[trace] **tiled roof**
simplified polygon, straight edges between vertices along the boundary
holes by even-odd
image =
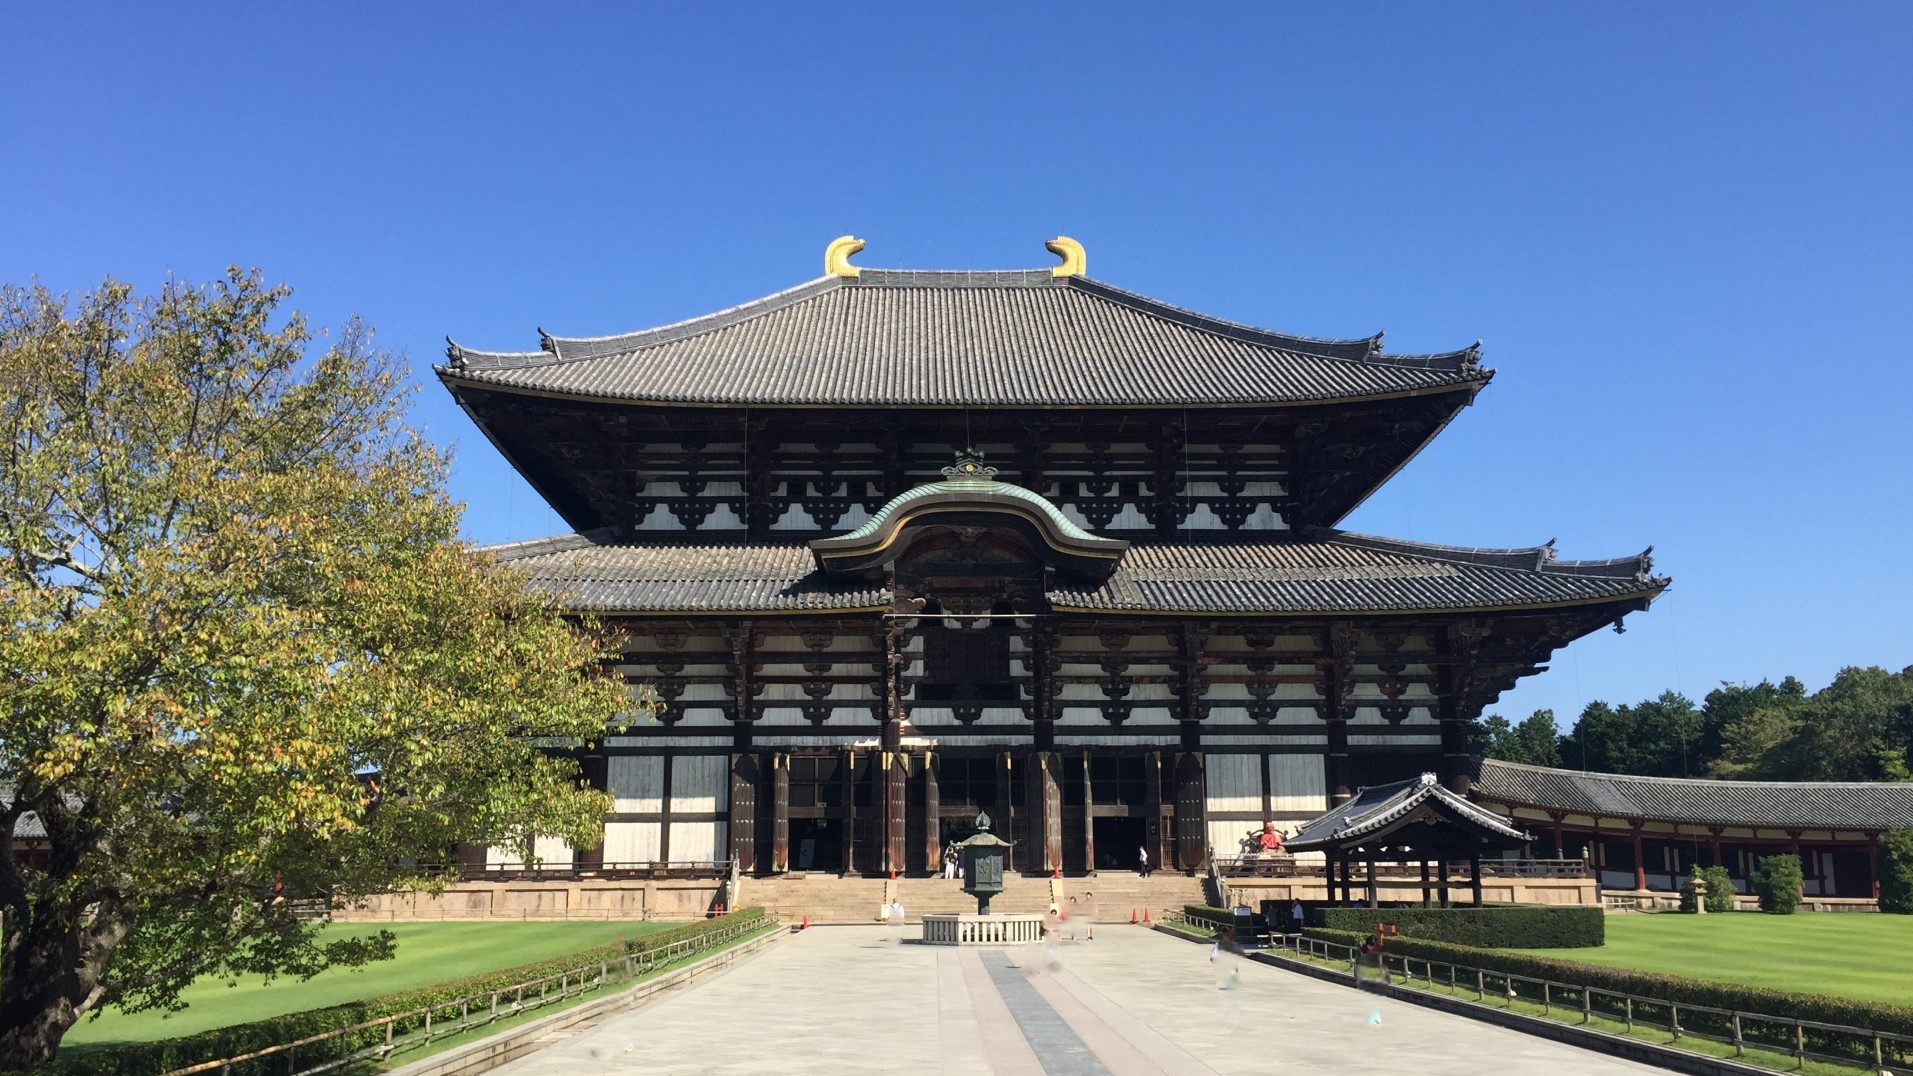
[[[1284,846],[1292,851],[1306,851],[1340,847],[1382,830],[1432,798],[1450,815],[1495,837],[1518,842],[1528,840],[1528,835],[1508,825],[1507,819],[1475,805],[1440,785],[1430,773],[1417,778],[1381,786],[1361,788],[1354,796],[1323,815],[1302,824]]]
[[[448,381],[595,399],[728,405],[865,406],[1155,406],[1308,402],[1480,387],[1489,377],[1474,348],[1429,356],[1383,356],[1378,339],[1324,340],[1281,334],[1192,312],[1082,277],[1052,278],[1047,271],[969,272],[871,271],[854,280],[830,276],[721,312],[641,332],[594,338],[543,337],[543,351],[492,354],[452,345],[437,372]]]
[[[1548,548],[1481,551],[1395,541],[1335,531],[1253,544],[1134,543],[1108,581],[1095,589],[1050,591],[1049,598],[1058,608],[1168,613],[1345,613],[1535,607],[1654,596],[1667,582],[1651,575],[1647,555],[1610,561],[1558,562]],[[833,581],[817,570],[809,547],[802,543],[609,545],[592,536],[573,535],[490,548],[492,552],[584,612],[727,612],[865,609],[887,604],[891,595],[880,587]]]
[[[1253,544],[1135,544],[1106,584],[1091,590],[1051,592],[1050,599],[1058,607],[1115,611],[1210,612],[1374,612],[1546,606],[1656,594],[1668,581],[1653,576],[1648,555],[1604,561],[1556,562],[1549,546],[1522,550],[1474,550],[1393,540],[1331,530],[1314,530],[1290,540]]]
[[[1782,829],[1829,828],[1871,830],[1913,826],[1913,783],[1815,782],[1762,782],[1628,776],[1558,769],[1485,759],[1474,792],[1478,798],[1504,804],[1556,809],[1574,813],[1619,818]]]
[[[867,609],[888,604],[888,591],[835,580],[816,570],[811,551],[805,544],[605,545],[588,535],[569,535],[487,548],[486,552],[526,574],[534,585],[560,597],[566,607],[582,612],[789,612]]]

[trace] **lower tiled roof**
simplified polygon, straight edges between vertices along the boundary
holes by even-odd
[[[1440,785],[1432,774],[1423,774],[1420,778],[1360,789],[1357,794],[1323,815],[1302,824],[1285,846],[1293,852],[1336,849],[1377,833],[1432,798],[1458,823],[1475,829],[1486,839],[1520,842],[1530,839],[1528,835],[1510,826],[1504,818],[1471,803]]]
[[[1308,614],[1541,607],[1653,597],[1668,581],[1651,575],[1647,555],[1610,561],[1558,562],[1547,547],[1523,550],[1469,550],[1380,539],[1334,530],[1248,544],[1134,543],[1112,576],[1101,586],[1052,590],[1048,597],[1058,608],[1123,612]],[[772,612],[868,609],[889,604],[888,590],[853,580],[838,583],[818,571],[805,543],[605,545],[598,535],[571,535],[492,547],[488,551],[582,612]]]
[[[1782,829],[1843,829],[1874,830],[1913,826],[1913,783],[1828,782],[1764,782],[1630,776],[1567,770],[1485,759],[1474,791],[1478,798],[1507,805],[1519,805],[1616,818]]]

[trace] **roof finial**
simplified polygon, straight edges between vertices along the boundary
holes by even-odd
[[[1062,258],[1062,264],[1052,268],[1052,276],[1058,278],[1082,275],[1086,275],[1086,251],[1080,242],[1065,236],[1060,236],[1045,243],[1046,249]]]
[[[947,480],[964,480],[962,479],[993,481],[999,469],[984,463],[984,454],[971,447],[967,447],[956,453],[956,463],[941,469]]]
[[[843,235],[832,241],[827,248],[825,258],[825,274],[842,278],[857,278],[861,271],[857,266],[850,264],[848,258],[865,248],[865,241],[850,235]]]

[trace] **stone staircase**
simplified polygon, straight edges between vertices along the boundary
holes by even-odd
[[[736,900],[740,907],[761,906],[787,924],[796,926],[807,916],[813,925],[876,923],[881,908],[893,900],[902,900],[908,919],[914,922],[922,915],[975,912],[975,898],[963,892],[959,881],[933,877],[878,878],[814,873],[742,878]],[[1165,910],[1180,910],[1184,905],[1204,903],[1202,878],[1160,871],[1145,880],[1133,874],[1110,872],[1099,875],[1054,879],[1038,876],[1012,875],[1005,880],[1006,890],[992,899],[992,911],[1043,913],[1053,899],[1063,906],[1074,893],[1080,906],[1093,893],[1099,922],[1127,922],[1131,909],[1149,908],[1153,918]]]

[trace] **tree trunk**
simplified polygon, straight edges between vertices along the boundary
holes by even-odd
[[[8,916],[3,979],[0,983],[0,1072],[21,1069],[51,1062],[65,1033],[98,1003],[101,977],[112,953],[128,932],[127,925],[101,910],[83,927],[78,907],[49,916],[44,913],[23,924],[18,916]]]

